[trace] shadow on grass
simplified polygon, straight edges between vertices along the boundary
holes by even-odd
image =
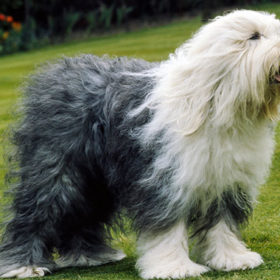
[[[104,265],[95,267],[67,268],[62,269],[55,272],[54,274],[47,276],[47,278],[52,279],[72,279],[111,280],[128,280],[141,279],[136,271],[135,266],[136,258],[127,257],[128,258],[119,262]],[[271,279],[270,276],[275,277],[274,273],[270,274],[268,269],[276,269],[280,265],[273,261],[262,265],[260,267],[250,270],[227,272],[223,272],[211,271],[201,276],[197,277],[191,277],[186,279],[208,280],[217,279],[232,279],[237,280],[244,279],[253,279],[257,280],[262,279]]]

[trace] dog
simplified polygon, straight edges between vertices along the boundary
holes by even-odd
[[[240,226],[247,222],[255,203],[259,186],[263,183],[268,173],[274,146],[273,132],[278,116],[280,73],[280,21],[269,13],[244,10],[236,10],[213,20],[201,28],[195,35],[176,50],[166,61],[153,63],[138,59],[99,57],[88,55],[61,59],[42,68],[30,78],[24,90],[23,117],[14,134],[17,169],[13,174],[15,185],[12,207],[13,216],[7,224],[0,250],[0,274],[2,278],[42,276],[61,267],[92,266],[120,260],[126,256],[122,251],[109,247],[109,229],[119,217],[128,216],[137,234],[137,268],[142,278],[180,278],[200,275],[212,269],[225,271],[251,269],[264,263],[261,256],[247,248],[240,238]],[[195,242],[194,251],[196,263],[189,258],[188,232]],[[59,254],[58,260],[53,260],[53,249]]]

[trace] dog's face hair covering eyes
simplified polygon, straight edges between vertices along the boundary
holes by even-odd
[[[109,247],[109,227],[121,216],[128,215],[138,236],[137,245],[138,258],[136,266],[142,278],[181,278],[200,275],[212,269],[227,271],[258,267],[263,261],[260,255],[249,250],[239,238],[239,229],[247,220],[252,211],[259,187],[264,181],[268,173],[274,146],[273,133],[274,122],[278,117],[280,70],[280,21],[268,13],[240,10],[217,18],[200,29],[195,35],[161,63],[152,63],[137,59],[99,57],[90,55],[62,59],[56,63],[47,65],[31,77],[24,90],[23,118],[13,135],[17,153],[15,158],[17,169],[11,172],[14,183],[13,218],[8,222],[0,249],[0,277],[22,277],[42,276],[60,267],[77,266],[92,266],[120,260],[125,256],[123,252]],[[189,259],[188,242],[188,231],[195,242],[194,251],[198,264]],[[60,257],[54,261],[51,256],[55,248]]]
[[[248,39],[253,40],[257,40],[261,38],[261,34],[258,32],[257,32],[253,33],[253,35]]]

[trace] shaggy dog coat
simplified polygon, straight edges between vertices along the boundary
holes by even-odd
[[[248,11],[236,11],[207,24],[190,40],[181,46],[166,62],[152,63],[137,59],[99,57],[88,55],[63,59],[47,66],[31,77],[25,89],[23,120],[15,132],[14,139],[17,149],[17,185],[14,193],[13,208],[14,216],[8,224],[3,242],[0,248],[0,276],[5,277],[25,277],[42,275],[58,267],[51,258],[54,247],[60,255],[59,266],[72,266],[95,265],[124,258],[123,252],[110,248],[106,242],[107,233],[106,228],[111,225],[117,213],[124,211],[131,219],[138,234],[138,255],[137,267],[143,278],[176,278],[200,275],[211,268],[225,270],[252,268],[261,264],[262,260],[258,254],[250,251],[239,239],[239,226],[247,220],[256,199],[258,187],[263,182],[269,167],[273,150],[273,120],[278,115],[279,93],[279,73],[280,23],[271,14]],[[187,229],[191,230],[196,242],[195,250],[199,264],[194,263],[188,256]]]

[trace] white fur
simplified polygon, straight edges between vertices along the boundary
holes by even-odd
[[[145,279],[156,278],[182,278],[190,276],[197,276],[210,270],[209,268],[195,263],[190,260],[188,254],[187,234],[184,222],[180,222],[173,228],[169,231],[156,236],[143,234],[140,237],[138,241],[138,253],[140,256],[136,265],[140,272],[141,277]]]
[[[18,268],[1,275],[1,278],[21,278],[38,277],[43,276],[49,273],[50,273],[49,269],[44,267],[26,266],[25,266]]]
[[[173,179],[170,201],[180,200],[182,207],[186,207],[189,201],[198,198],[204,202],[203,210],[227,188],[235,188],[238,184],[250,197],[253,203],[256,199],[259,185],[263,184],[268,172],[274,147],[272,122],[276,117],[269,109],[271,104],[266,104],[272,100],[279,104],[279,89],[275,86],[269,86],[269,77],[279,70],[280,44],[280,23],[274,16],[269,14],[243,10],[234,12],[223,17],[219,17],[209,24],[203,27],[193,38],[177,49],[175,53],[154,72],[157,85],[148,97],[145,103],[131,113],[133,117],[147,107],[155,108],[154,118],[139,132],[144,144],[149,145],[157,134],[164,131],[160,141],[164,143],[162,150],[155,161],[152,175],[144,180],[155,180],[162,170],[168,170],[168,166],[177,166]],[[255,31],[259,31],[262,35],[261,40],[248,40]]]
[[[239,240],[223,221],[222,221],[208,232],[206,236],[203,241],[198,244],[197,253],[200,254],[200,262],[214,269],[219,270],[229,271],[234,270],[238,270],[251,269],[263,263],[263,261],[260,255],[247,249],[244,243]]]

